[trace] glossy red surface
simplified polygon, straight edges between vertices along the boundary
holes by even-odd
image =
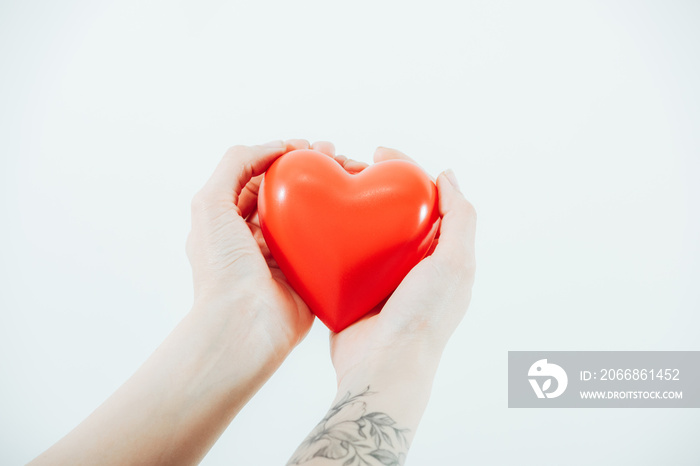
[[[328,156],[312,150],[295,150],[277,159],[267,171],[260,189],[258,201],[259,216],[263,234],[271,253],[293,287],[316,315],[333,331],[339,332],[365,315],[393,291],[403,278],[426,254],[435,236],[439,219],[437,190],[434,184],[419,166],[403,160],[384,161],[370,166],[358,174],[348,174],[338,163]]]

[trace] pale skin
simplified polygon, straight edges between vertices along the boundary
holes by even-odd
[[[257,219],[257,192],[264,172],[277,157],[291,150],[312,148],[332,157],[350,173],[358,173],[368,165],[336,155],[332,143],[289,140],[254,146],[235,146],[228,150],[204,187],[195,196],[192,203],[192,226],[186,249],[193,270],[194,298],[193,308],[135,374],[83,422],[29,464],[115,464],[197,464],[246,403],[268,379],[309,331],[315,317],[287,282],[266,247]],[[364,425],[364,419],[381,421],[399,437],[373,456],[364,456],[369,464],[389,464],[383,455],[395,454],[402,462],[429,398],[432,381],[445,344],[463,316],[469,303],[475,268],[474,251],[475,211],[459,190],[453,173],[449,170],[437,177],[441,225],[432,253],[413,268],[393,294],[367,317],[330,338],[332,361],[337,374],[338,392],[333,408],[317,430],[292,457],[289,464],[340,465],[350,460],[353,449],[370,451],[367,445],[342,443],[332,436],[340,427]],[[373,161],[409,157],[393,149],[377,148]]]

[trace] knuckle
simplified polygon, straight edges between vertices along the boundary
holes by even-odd
[[[240,155],[243,153],[247,150],[247,146],[243,145],[235,145],[229,147],[226,152],[225,155],[231,157],[235,157]]]
[[[245,158],[246,153],[251,149],[247,146],[243,145],[236,145],[229,147],[226,151],[224,155],[224,159],[228,159],[232,161],[239,161]]]
[[[224,158],[229,166],[237,167],[237,170],[240,172],[239,177],[248,178],[252,176],[253,169],[251,165],[250,161],[256,149],[243,145],[236,145],[230,147],[225,153]]]

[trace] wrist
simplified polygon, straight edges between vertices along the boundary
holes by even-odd
[[[282,340],[271,335],[263,303],[255,295],[240,295],[233,299],[198,299],[183,322],[192,332],[197,334],[202,343],[200,348],[203,361],[215,361],[222,366],[217,369],[222,377],[228,375],[235,381],[244,376],[248,378],[269,377],[279,366],[292,350],[292,346]]]
[[[368,385],[390,389],[402,386],[430,388],[439,364],[443,348],[436,348],[427,344],[411,342],[409,343],[392,345],[370,353],[354,365],[338,375],[338,390],[340,394]]]
[[[213,315],[212,317],[220,320],[220,324],[235,328],[244,328],[256,336],[260,345],[264,344],[274,354],[286,357],[303,338],[311,327],[313,316],[299,298],[294,299],[294,295],[276,284],[264,283],[255,281],[245,284],[241,283],[225,292],[212,292],[196,294],[191,313]]]
[[[397,346],[374,352],[373,357],[362,360],[339,378],[338,392],[330,411],[294,455],[292,464],[303,464],[304,459],[316,457],[337,458],[345,463],[363,461],[367,464],[375,464],[371,457],[385,464],[403,464],[430,396],[434,376],[440,357],[426,348],[415,345],[404,349]],[[333,451],[335,455],[327,456],[328,451]]]

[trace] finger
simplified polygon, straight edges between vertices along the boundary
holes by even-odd
[[[289,139],[285,141],[287,151],[306,149],[309,149],[310,145],[308,141],[304,139]]]
[[[321,152],[331,157],[335,156],[335,147],[331,142],[327,141],[318,141],[311,144],[311,149]]]
[[[262,175],[259,175],[252,178],[245,186],[240,194],[237,204],[241,217],[245,219],[254,211],[257,206],[257,198],[261,181],[262,183]],[[284,142],[287,151],[309,148],[309,141],[302,139],[291,139]]]
[[[350,159],[345,156],[335,154],[335,147],[331,142],[325,141],[318,141],[311,144],[311,149],[321,152],[333,158],[350,173],[358,173],[368,166],[368,164]]]
[[[405,154],[398,150],[380,146],[375,151],[373,159],[375,163],[395,159],[406,160],[413,163],[417,163],[414,160]]]
[[[282,141],[275,141],[264,145],[249,146],[237,145],[228,149],[202,190],[203,197],[208,201],[218,200],[238,204],[238,199],[243,189],[252,178],[263,173],[273,161],[285,152],[286,146]]]
[[[248,223],[255,226],[260,227],[259,214],[258,210],[256,208],[249,216],[246,220],[247,220],[247,224]]]
[[[473,206],[469,203],[460,191],[453,172],[449,170],[438,175],[437,183],[439,198],[439,207],[441,219],[439,240],[431,257],[453,274],[473,269],[475,265],[474,248],[476,221],[476,213]]]
[[[368,164],[350,159],[343,155],[337,155],[333,158],[349,173],[352,174],[358,173],[368,167]]]
[[[420,166],[416,161],[402,152],[395,149],[388,148],[380,146],[376,150],[373,158],[375,163],[390,160],[404,160],[415,164]],[[426,173],[434,183],[436,181],[434,177],[426,172]]]
[[[241,217],[246,219],[254,212],[257,207],[257,201],[260,185],[264,175],[259,175],[252,178],[243,189],[238,199],[237,207],[238,207]]]
[[[241,216],[247,219],[250,214],[254,211],[257,206],[257,198],[262,180],[262,175],[258,175],[250,180],[241,192],[237,205]],[[333,144],[327,141],[317,141],[310,148],[326,154],[332,157],[335,153],[335,149]],[[309,142],[303,139],[292,139],[285,141],[287,151],[309,148]]]
[[[253,237],[258,245],[262,254],[266,261],[274,260],[263,236],[262,231],[260,227],[256,225],[248,224],[250,230]]]
[[[438,226],[438,229],[428,250],[425,255],[425,257],[431,256],[434,252],[436,248],[439,243],[440,233],[440,226]]]

